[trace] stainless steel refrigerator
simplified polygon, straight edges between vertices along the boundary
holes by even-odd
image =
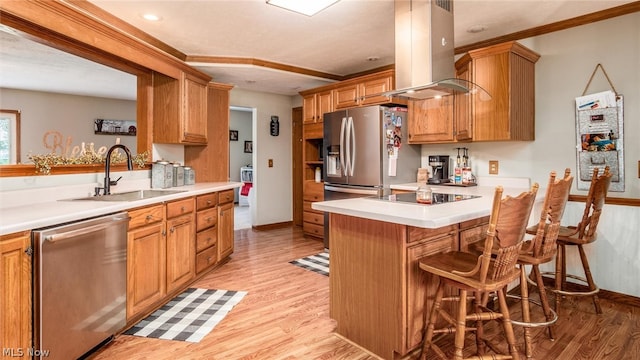
[[[407,144],[407,109],[403,107],[368,106],[328,113],[324,114],[323,165],[324,201],[349,198],[380,195],[392,184],[415,182],[420,162],[421,146]],[[328,214],[325,214],[324,246],[329,249],[328,224]]]

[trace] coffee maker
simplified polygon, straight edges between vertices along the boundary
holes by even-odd
[[[449,176],[449,155],[430,155],[428,158],[428,163],[432,170],[432,177],[428,179],[427,184],[437,184],[446,183],[450,181]]]

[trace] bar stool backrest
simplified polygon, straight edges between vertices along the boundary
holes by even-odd
[[[532,256],[539,258],[547,258],[555,255],[557,247],[557,240],[561,222],[572,185],[573,180],[570,169],[566,168],[563,179],[556,180],[556,175],[555,170],[551,172],[546,192],[542,211],[536,234],[532,242]]]
[[[596,236],[596,230],[605,200],[610,184],[612,175],[609,170],[609,166],[606,166],[601,176],[598,177],[599,169],[595,168],[593,172],[591,183],[587,197],[585,207],[581,221],[577,226],[577,236],[582,242],[587,243],[594,241]]]

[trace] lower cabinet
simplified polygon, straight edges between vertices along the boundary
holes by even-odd
[[[195,255],[196,245],[194,217],[193,213],[195,207],[194,198],[189,198],[172,202],[166,204],[167,220],[166,228],[167,233],[166,244],[166,271],[167,293],[171,293],[186,284],[195,277]]]
[[[233,253],[234,249],[234,213],[233,194],[233,190],[229,190],[220,192],[219,198],[218,217],[218,249],[219,247],[218,255],[219,259],[223,259]]]
[[[16,358],[29,357],[27,349],[31,347],[31,319],[32,315],[31,292],[31,258],[29,249],[31,243],[29,231],[0,236],[0,284],[0,342],[3,353],[3,358],[7,356]]]
[[[166,294],[166,248],[164,214],[165,205],[155,205],[148,207],[129,211],[130,218],[127,248],[127,319],[132,318],[163,299]]]
[[[196,271],[198,274],[210,268],[218,262],[218,211],[217,207],[218,201],[218,193],[199,195],[196,200],[197,205],[196,226],[197,233],[196,236]]]

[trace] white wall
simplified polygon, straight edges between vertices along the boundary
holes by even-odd
[[[292,221],[292,165],[291,142],[291,124],[292,98],[288,96],[242,90],[237,88],[230,91],[230,106],[256,108],[256,117],[253,122],[253,157],[252,157],[254,184],[252,191],[253,200],[251,208],[252,225],[255,226]],[[269,132],[270,118],[273,114],[279,116],[280,136],[271,136]],[[268,159],[273,159],[273,167],[268,168]]]
[[[52,150],[44,145],[45,140],[50,147],[55,143],[61,144],[56,149],[56,153],[63,155],[64,149],[68,147],[68,155],[72,147],[93,142],[96,151],[103,146],[109,147],[114,144],[117,137],[131,150],[132,154],[136,154],[136,136],[94,135],[94,120],[99,118],[114,120],[136,120],[136,101],[110,99],[104,98],[2,88],[0,92],[0,108],[10,110],[21,110],[21,163],[32,163],[27,159],[27,154],[49,154]],[[62,135],[62,139],[54,140],[52,135],[44,139],[45,133],[55,131]],[[70,138],[70,147],[66,144]]]
[[[539,53],[541,57],[536,65],[536,140],[532,142],[501,142],[437,145],[422,145],[423,166],[427,164],[427,156],[433,154],[456,155],[455,146],[469,147],[472,169],[477,176],[494,176],[488,174],[488,160],[499,160],[499,176],[528,177],[544,186],[548,180],[549,171],[561,172],[568,166],[575,176],[578,170],[576,164],[575,97],[581,96],[591,74],[598,63],[602,64],[618,93],[624,95],[625,170],[625,192],[609,192],[609,197],[640,198],[640,182],[637,165],[640,158],[640,142],[636,140],[640,132],[640,12],[524,40],[522,44]],[[640,231],[640,207],[605,205],[598,229],[598,240],[586,248],[595,280],[601,288],[640,297],[640,283],[635,275],[640,273],[640,245],[638,238]],[[584,203],[568,203],[563,222],[567,224],[575,224],[581,217]],[[609,90],[609,86],[603,74],[598,71],[587,93]],[[571,251],[568,265],[571,272],[582,275],[577,252]],[[571,194],[586,195],[586,191],[578,190],[574,182]]]

